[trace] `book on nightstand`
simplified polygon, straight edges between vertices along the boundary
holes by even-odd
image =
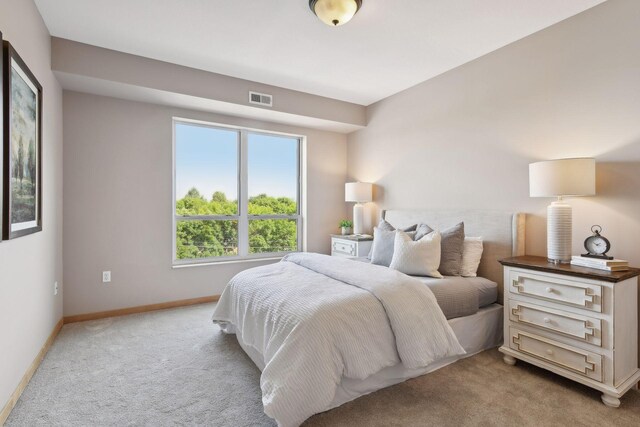
[[[616,259],[610,260],[604,259],[600,259],[578,256],[572,256],[571,264],[573,265],[597,269],[607,271],[624,271],[629,270],[629,265],[628,261],[624,260]]]

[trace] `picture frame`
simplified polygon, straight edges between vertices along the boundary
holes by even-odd
[[[0,243],[3,239],[3,202],[4,186],[2,181],[3,173],[3,163],[4,141],[4,116],[3,112],[4,104],[4,69],[3,65],[4,61],[4,54],[0,51]],[[3,50],[3,36],[0,30],[0,50]]]
[[[42,87],[26,64],[8,41],[2,41],[3,66],[2,70],[3,102],[2,114],[3,138],[2,184],[3,189],[2,204],[2,234],[4,241],[42,231]]]

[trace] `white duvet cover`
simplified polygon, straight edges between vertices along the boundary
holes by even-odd
[[[342,378],[364,379],[384,368],[401,363],[408,368],[420,368],[447,357],[465,354],[430,290],[417,280],[388,268],[325,255],[297,253],[286,256],[281,262],[247,270],[235,276],[225,289],[214,311],[213,320],[227,333],[241,332],[243,345],[255,349],[264,359],[261,383],[265,413],[276,420],[280,426],[297,426],[310,416],[326,409],[333,400]]]

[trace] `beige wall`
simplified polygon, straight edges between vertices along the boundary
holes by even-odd
[[[350,134],[348,140],[349,176],[354,179],[374,182],[379,186],[375,203],[369,206],[372,211],[382,208],[482,208],[528,212],[527,253],[542,255],[546,254],[546,208],[551,199],[533,199],[528,196],[528,163],[540,160],[569,157],[592,156],[597,159],[597,197],[570,199],[574,215],[574,253],[579,253],[592,224],[601,224],[612,243],[612,254],[640,265],[640,62],[640,2],[631,0],[612,0],[467,64],[368,107],[369,124],[366,129]]]
[[[343,190],[346,173],[346,135],[266,123],[98,96],[64,91],[65,165],[64,233],[65,315],[71,315],[218,294],[233,275],[245,268],[260,264],[255,262],[172,269],[172,116],[307,135],[308,250],[328,253],[330,245],[328,234],[337,230],[338,221],[346,215]],[[101,284],[102,270],[112,270],[112,284]]]
[[[0,411],[62,315],[62,291],[57,296],[53,296],[53,285],[56,280],[62,285],[62,92],[50,69],[50,40],[48,32],[32,0],[2,0],[0,4],[0,29],[3,33],[3,38],[11,42],[43,87],[43,232],[0,243],[0,329]]]
[[[283,88],[263,84],[107,49],[53,37],[52,42],[52,66],[65,88],[80,92],[166,105],[281,123],[318,128],[346,133],[363,127],[366,123],[366,108],[360,105]],[[273,95],[273,106],[267,108],[249,104],[248,99],[249,90]]]

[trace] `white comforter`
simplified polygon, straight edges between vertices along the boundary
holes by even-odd
[[[225,289],[214,311],[213,320],[227,333],[240,332],[243,343],[263,355],[264,361],[261,383],[265,413],[276,420],[280,426],[296,426],[313,414],[327,409],[342,378],[364,379],[383,368],[402,362],[407,368],[420,368],[440,359],[465,354],[429,288],[415,279],[387,268],[324,255],[296,253],[286,256],[280,263],[249,269],[235,276]]]

